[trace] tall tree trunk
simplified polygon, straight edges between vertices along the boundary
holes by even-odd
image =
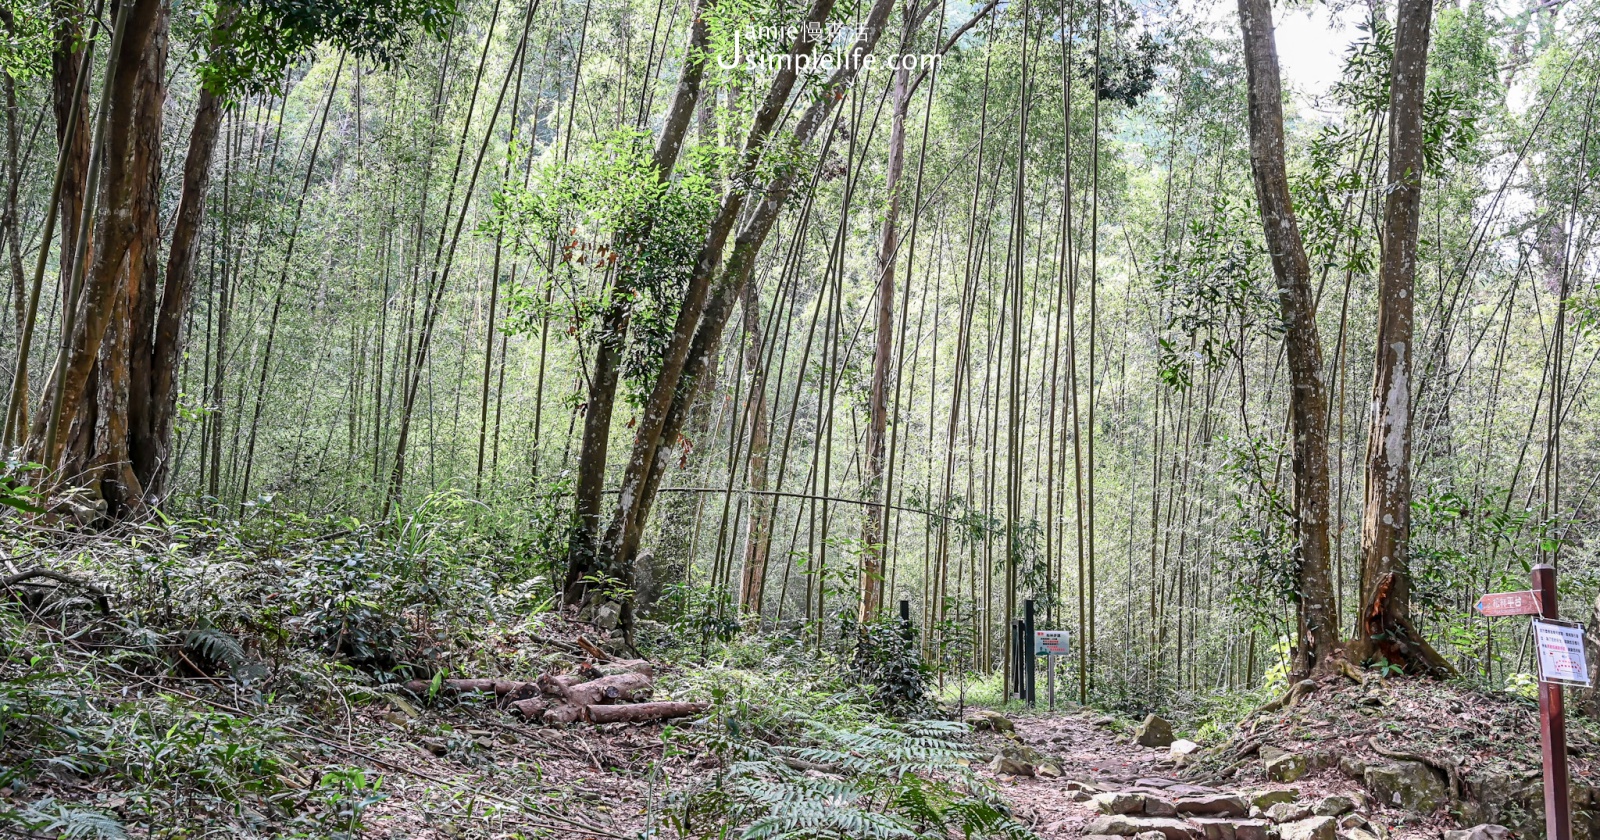
[[[752,283],[745,290],[742,302],[745,332],[748,338],[745,367],[752,373],[747,406],[750,439],[747,460],[747,479],[751,494],[740,590],[740,606],[745,613],[759,618],[762,610],[765,580],[770,552],[773,505],[773,497],[767,494],[769,482],[768,454],[770,446],[766,397],[769,364],[764,361],[765,349],[760,320],[758,289]]]
[[[564,584],[571,604],[581,599],[582,578],[593,570],[596,535],[599,530],[612,415],[632,309],[634,266],[618,266],[601,323],[588,389],[575,490],[574,526],[569,543],[568,574]],[[708,25],[704,16],[713,0],[698,3],[675,94],[652,160],[657,185],[665,184],[670,178],[699,100],[708,56]],[[625,260],[635,258],[649,240],[654,219],[647,216],[633,220],[630,228],[619,235],[618,250]]]
[[[84,13],[77,0],[53,0],[50,11],[58,23],[51,60],[52,66],[51,85],[56,134],[62,168],[59,207],[62,249],[59,261],[59,293],[64,306],[73,266],[72,245],[77,238],[89,160],[91,127],[88,109],[88,86],[79,84],[83,51],[82,30],[78,23]],[[69,131],[69,124],[75,124],[76,130]]]
[[[885,537],[884,530],[884,463],[888,416],[887,393],[893,352],[895,276],[898,242],[899,187],[904,167],[906,126],[909,98],[909,68],[896,67],[893,84],[893,99],[885,191],[889,200],[881,230],[877,257],[878,283],[875,342],[869,397],[869,422],[866,435],[864,480],[866,505],[864,512],[863,542],[859,573],[859,617],[863,622],[872,620],[883,602]]]
[[[601,568],[624,579],[630,575],[642,532],[671,451],[710,359],[714,357],[735,298],[747,283],[759,253],[798,176],[792,168],[769,184],[734,240],[726,265],[716,273],[718,258],[742,205],[743,195],[736,191],[729,194],[709,236],[690,287],[702,282],[703,303],[694,304],[696,318],[686,319],[692,307],[686,302],[672,339],[676,347],[665,363],[635,437],[634,450],[622,483],[617,514],[609,525],[598,562]],[[893,0],[875,0],[859,38],[826,83],[829,90],[844,90],[875,46],[893,6]],[[773,127],[794,80],[791,71],[780,71],[756,120],[741,165],[748,174],[761,162],[751,151],[760,147]],[[795,126],[794,146],[806,148],[843,96],[827,96],[813,101]],[[825,20],[832,0],[819,0],[808,19]],[[791,54],[808,54],[812,46],[807,37],[800,38]],[[624,604],[624,623],[631,622],[631,606]]]
[[[1291,199],[1286,168],[1281,84],[1270,0],[1238,0],[1248,81],[1250,149],[1256,195],[1279,292],[1280,311],[1287,328],[1284,339],[1290,374],[1290,416],[1293,439],[1294,507],[1298,539],[1298,635],[1294,671],[1303,675],[1333,657],[1339,641],[1331,575],[1328,532],[1329,482],[1327,435],[1327,397],[1310,271]]]
[[[570,556],[563,603],[578,604],[589,589],[585,579],[600,573],[623,581],[631,577],[631,566],[651,500],[645,488],[658,457],[666,457],[663,432],[686,365],[691,355],[691,346],[722,263],[722,255],[751,193],[735,188],[725,195],[695,263],[659,372],[636,426],[633,448],[623,476],[617,509],[606,533],[604,542],[594,556]],[[738,162],[742,174],[753,174],[762,163],[769,139],[775,133],[798,77],[796,58],[811,55],[819,40],[803,27],[774,78],[764,99],[757,110]],[[814,0],[803,22],[821,27],[831,12],[834,0]]]
[[[220,98],[205,88],[201,89],[184,164],[182,186],[177,210],[172,223],[172,237],[165,270],[165,283],[152,334],[138,333],[139,341],[150,345],[146,392],[148,419],[140,425],[130,446],[135,474],[153,502],[163,495],[168,475],[177,392],[177,367],[184,353],[182,324],[192,299],[195,263],[198,254],[212,163],[224,111]]]
[[[1423,107],[1432,0],[1399,0],[1390,81],[1388,176],[1384,190],[1385,212],[1378,296],[1379,307],[1375,369],[1368,438],[1365,502],[1362,525],[1362,609],[1354,652],[1362,659],[1379,656],[1412,672],[1450,673],[1454,670],[1420,635],[1410,620],[1410,578],[1408,563],[1411,511],[1411,403],[1414,293],[1423,165]]]
[[[101,351],[98,408],[91,461],[112,514],[142,511],[146,503],[143,477],[135,466],[135,442],[149,439],[152,414],[150,387],[152,358],[149,339],[156,317],[157,282],[160,265],[160,203],[161,149],[168,28],[165,12],[149,43],[139,74],[139,107],[136,119],[134,153],[143,179],[132,207],[136,232],[127,256],[122,285],[115,293],[115,312]]]
[[[117,288],[130,264],[130,250],[139,234],[137,204],[145,194],[150,167],[144,153],[160,143],[159,116],[154,117],[155,135],[145,135],[150,126],[145,107],[143,68],[153,42],[165,44],[166,6],[159,0],[134,0],[118,13],[121,30],[114,38],[105,92],[103,152],[99,155],[104,171],[99,189],[103,198],[95,224],[94,245],[76,305],[69,310],[71,328],[65,337],[56,369],[36,417],[28,450],[32,458],[73,478],[76,471],[64,455],[57,461],[57,430],[78,428],[78,440],[91,425],[93,390],[88,387],[117,298]]]

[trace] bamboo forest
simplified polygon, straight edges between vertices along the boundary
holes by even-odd
[[[1326,840],[1600,840],[1600,401],[1600,4],[1557,0],[0,0],[0,260],[7,310],[0,321],[0,836],[24,838],[380,838]]]

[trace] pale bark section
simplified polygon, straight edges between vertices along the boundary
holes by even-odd
[[[1304,675],[1333,656],[1339,643],[1329,553],[1329,480],[1327,430],[1328,402],[1309,266],[1290,196],[1286,169],[1281,86],[1270,0],[1239,0],[1249,95],[1250,149],[1256,194],[1279,293],[1291,387],[1290,410],[1293,441],[1294,511],[1298,532],[1298,565],[1299,603],[1295,672]]]

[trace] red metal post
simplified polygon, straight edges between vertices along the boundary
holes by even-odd
[[[1566,736],[1565,731],[1563,685],[1542,680],[1538,683],[1544,780],[1544,806],[1548,840],[1572,840]],[[1550,565],[1540,564],[1532,568],[1532,588],[1540,594],[1544,618],[1558,619],[1556,580],[1556,569]]]

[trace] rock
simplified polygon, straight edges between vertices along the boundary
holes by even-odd
[[[1312,817],[1307,819],[1279,826],[1279,834],[1282,840],[1337,840],[1335,822],[1331,817]]]
[[[1378,835],[1364,828],[1352,828],[1341,833],[1340,836],[1345,840],[1381,840]]]
[[[1150,713],[1136,728],[1134,734],[1135,741],[1140,745],[1149,748],[1166,748],[1171,746],[1174,740],[1170,723],[1156,715]]]
[[[1095,726],[1103,728],[1114,728],[1118,722],[1116,717],[1107,715],[1097,718],[1092,722]]]
[[[1506,840],[1510,835],[1510,830],[1503,826],[1492,824],[1482,824],[1463,830],[1450,830],[1444,832],[1444,840]]]
[[[1341,772],[1348,777],[1357,781],[1363,781],[1367,766],[1365,762],[1353,756],[1342,756],[1339,761],[1338,765]]]
[[[1293,782],[1304,776],[1308,768],[1307,760],[1302,756],[1269,746],[1262,746],[1260,751],[1265,771],[1269,779],[1280,782]]]
[[[1171,817],[1177,815],[1177,807],[1172,801],[1155,796],[1145,795],[1143,812],[1146,816],[1159,817]]]
[[[1191,821],[1201,829],[1206,840],[1268,840],[1272,828],[1268,822],[1261,820],[1220,818],[1214,817],[1200,817]]]
[[[1201,797],[1191,797],[1178,800],[1175,804],[1178,811],[1183,813],[1207,816],[1232,817],[1245,817],[1248,813],[1248,805],[1242,796],[1234,795],[1213,795]]]
[[[996,755],[989,765],[989,770],[998,775],[1030,777],[1034,776],[1034,769],[1032,765],[1003,755]]]
[[[1444,805],[1448,799],[1445,783],[1434,770],[1418,762],[1397,762],[1397,763],[1368,767],[1365,774],[1365,785],[1380,803],[1423,814],[1431,813]]]
[[[1288,789],[1260,791],[1250,794],[1250,800],[1251,804],[1264,810],[1269,808],[1276,804],[1294,802],[1300,797],[1298,789],[1290,788]]]
[[[1000,746],[1000,753],[1010,758],[1037,766],[1047,760],[1045,756],[1037,750],[1027,745],[1008,741]]]
[[[1084,790],[1070,791],[1067,797],[1068,800],[1075,803],[1083,803],[1091,801],[1092,796]]]
[[[1369,828],[1369,824],[1366,818],[1358,813],[1351,813],[1343,816],[1338,822],[1339,829],[1364,829]]]
[[[1161,789],[1168,788],[1178,784],[1175,780],[1158,777],[1138,778],[1135,782],[1137,786]]]
[[[1092,798],[1096,808],[1101,814],[1116,815],[1138,814],[1144,811],[1146,799],[1141,794],[1118,791],[1096,794]]]
[[[621,612],[621,606],[613,602],[608,601],[600,605],[595,613],[594,622],[599,627],[609,630],[617,628],[620,622]]]
[[[1134,840],[1165,840],[1166,835],[1159,831],[1144,831],[1134,835]]]
[[[1300,821],[1313,816],[1311,809],[1302,803],[1294,802],[1286,802],[1272,805],[1267,810],[1267,816],[1275,823],[1283,824]]]
[[[1050,779],[1056,779],[1062,777],[1062,770],[1057,764],[1050,762],[1043,762],[1035,767],[1035,772],[1038,777]]]
[[[1195,785],[1181,784],[1175,784],[1165,789],[1166,794],[1177,797],[1191,797],[1211,795],[1220,793],[1220,791],[1214,788]]]
[[[1003,715],[992,710],[978,709],[969,712],[963,720],[976,731],[990,730],[1005,733],[1011,733],[1015,731],[1014,724]]]
[[[1313,813],[1318,816],[1337,817],[1354,810],[1356,806],[1354,801],[1349,797],[1338,795],[1331,795],[1320,800],[1313,808]]]
[[[1097,818],[1085,827],[1085,834],[1101,834],[1139,838],[1150,832],[1157,832],[1166,840],[1192,840],[1201,834],[1195,827],[1184,821],[1170,818],[1142,818],[1123,815],[1110,815]]]
[[[1174,757],[1182,757],[1190,755],[1199,749],[1199,745],[1195,742],[1185,739],[1179,739],[1171,743],[1169,750],[1169,754]]]

